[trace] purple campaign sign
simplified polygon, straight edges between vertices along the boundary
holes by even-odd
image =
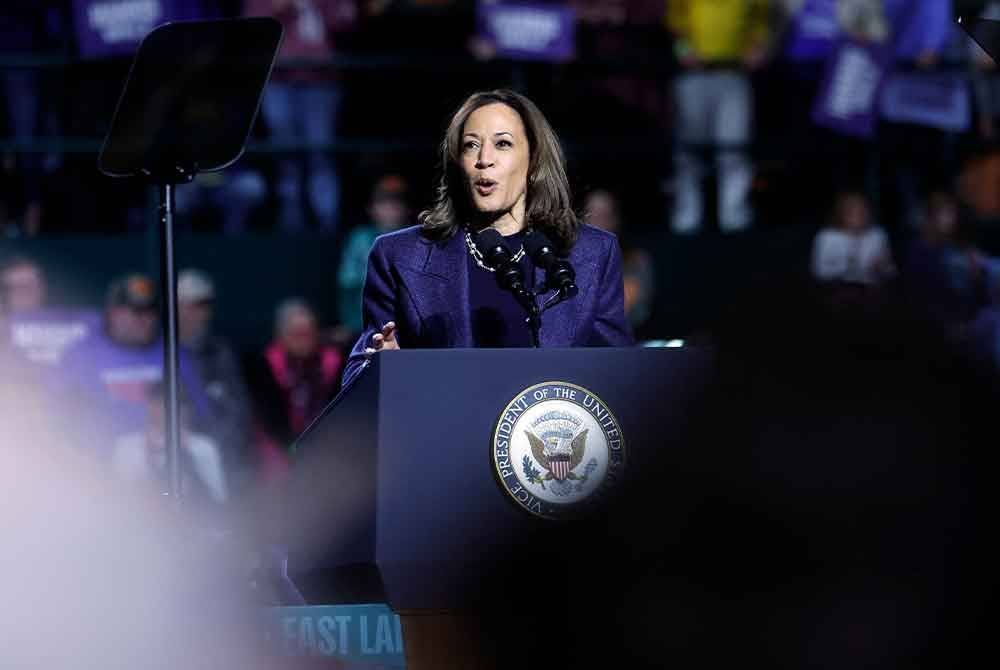
[[[74,23],[81,56],[85,58],[97,58],[132,54],[143,37],[156,27],[170,21],[209,18],[202,5],[202,0],[73,0]]]
[[[971,114],[968,82],[962,74],[949,72],[900,72],[888,77],[883,87],[881,95],[881,112],[883,117],[890,121],[923,125],[951,132],[964,132],[970,126]]]
[[[65,354],[100,330],[101,315],[94,310],[42,309],[23,313],[14,313],[9,318],[9,340],[14,349],[31,362],[48,366],[59,365]]]
[[[569,7],[526,2],[504,2],[484,0],[477,3],[477,32],[479,37],[494,46],[498,57],[520,60],[561,62],[572,58],[575,52],[575,11]]]
[[[836,14],[836,0],[805,0],[800,10],[791,20],[784,50],[785,56],[791,61],[814,61],[826,59],[833,50],[841,36],[841,29]]]
[[[847,40],[839,45],[829,63],[812,111],[813,121],[817,124],[847,135],[864,138],[871,138],[875,131],[878,112],[879,91],[885,74],[889,51],[884,45],[868,44]]]

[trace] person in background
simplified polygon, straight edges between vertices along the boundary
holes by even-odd
[[[873,223],[867,199],[860,192],[845,192],[836,198],[832,222],[817,233],[813,244],[811,268],[813,277],[820,282],[840,282],[873,286],[881,285],[895,275],[895,268],[886,233],[881,227]]]
[[[195,269],[185,269],[178,274],[178,328],[181,345],[190,352],[204,386],[211,420],[204,427],[222,449],[227,472],[234,473],[243,472],[248,464],[251,416],[251,405],[248,391],[240,369],[238,359],[228,341],[213,332],[212,325],[216,295],[214,283],[208,275]]]
[[[282,68],[280,64],[271,79],[262,101],[262,114],[274,140],[283,143],[305,143],[310,147],[305,153],[305,162],[297,154],[283,158],[278,162],[277,192],[280,205],[280,228],[289,232],[303,232],[306,227],[303,193],[321,232],[332,235],[337,227],[340,200],[338,176],[335,163],[329,154],[329,146],[334,142],[337,121],[342,95],[341,88],[329,68]],[[272,16],[282,23],[284,36],[279,57],[281,61],[328,60],[334,55],[335,32],[352,28],[357,20],[357,6],[353,0],[244,0],[244,16]]]
[[[410,214],[407,199],[408,188],[404,179],[397,175],[386,175],[379,179],[373,191],[368,211],[370,223],[354,228],[347,238],[338,274],[338,303],[340,324],[348,329],[352,335],[349,339],[353,340],[361,331],[362,292],[369,253],[376,237],[401,228],[408,223]]]
[[[0,291],[2,291],[2,301],[9,313],[13,313],[34,311],[43,308],[46,301],[47,287],[43,271],[38,264],[26,258],[18,257],[9,260],[0,265]]]
[[[302,299],[292,298],[282,302],[276,310],[274,339],[264,352],[263,359],[251,370],[250,386],[257,399],[257,415],[267,436],[283,448],[289,446],[307,427],[333,397],[338,387],[345,359],[337,349],[322,342],[317,316],[311,307]]]
[[[147,391],[147,422],[142,430],[120,436],[115,440],[111,461],[112,468],[117,477],[125,481],[144,484],[159,483],[161,491],[166,490],[169,475],[167,465],[166,423],[164,407],[164,389],[162,384],[156,382]],[[183,408],[180,413],[180,454],[181,492],[186,500],[205,500],[220,504],[226,502],[228,495],[226,478],[220,449],[209,436],[192,431]]]
[[[584,222],[618,236],[623,253],[624,305],[626,317],[637,332],[650,318],[655,294],[656,276],[653,259],[648,250],[631,244],[623,233],[618,203],[613,194],[607,190],[599,189],[588,194],[584,206]]]
[[[974,318],[989,301],[986,260],[983,254],[969,239],[968,224],[955,197],[947,192],[934,192],[927,198],[920,222],[920,236],[911,243],[907,258],[905,277],[909,296],[919,313],[952,333]]]
[[[108,456],[115,437],[139,430],[146,424],[147,389],[163,380],[164,346],[159,336],[158,299],[155,284],[143,274],[132,274],[115,279],[109,286],[106,296],[102,329],[66,354],[61,365],[51,368],[49,380],[56,403],[73,411],[53,418],[67,423],[63,434],[71,437],[77,446],[92,451],[100,457]],[[179,383],[190,402],[192,426],[199,427],[210,420],[209,404],[201,377],[189,353],[183,349],[179,353]]]
[[[882,206],[883,220],[888,224],[901,223],[904,230],[916,232],[920,224],[922,195],[935,190],[952,190],[957,172],[957,144],[959,133],[967,131],[970,117],[967,39],[955,23],[951,0],[883,0],[886,21],[891,28],[892,65],[881,85],[880,100],[879,155],[888,194],[889,207]]]
[[[753,173],[748,146],[752,139],[753,96],[748,73],[762,64],[767,52],[769,36],[768,0],[669,0],[666,22],[675,39],[674,48],[681,70],[673,84],[676,131],[674,157],[675,180],[671,227],[677,234],[693,234],[701,228],[703,221],[701,183],[704,171],[702,155],[708,148],[714,152],[718,178],[718,212],[720,228],[725,232],[736,232],[748,228],[752,222],[749,194]]]

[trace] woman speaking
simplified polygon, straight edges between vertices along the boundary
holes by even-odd
[[[626,346],[634,342],[624,314],[620,250],[613,235],[580,223],[573,210],[562,152],[554,131],[537,107],[525,97],[511,91],[499,90],[471,95],[452,117],[441,147],[442,171],[433,208],[420,213],[418,225],[377,238],[370,253],[363,295],[364,330],[352,352],[343,376],[346,385],[374,352],[405,347],[529,347],[536,336],[541,347]],[[566,289],[566,265],[574,269],[576,290],[563,291],[563,300],[542,314],[540,329],[534,332],[527,316],[531,301],[524,297],[538,291],[540,301],[556,302],[542,291],[551,287],[554,273]],[[560,260],[546,272],[535,267],[540,247],[545,261]]]

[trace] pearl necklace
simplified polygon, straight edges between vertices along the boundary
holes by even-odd
[[[489,272],[495,272],[495,268],[490,267],[484,263],[482,254],[476,246],[470,233],[466,231],[465,238],[468,250],[473,259],[479,267]],[[523,243],[518,251],[512,258],[512,262],[519,262],[525,253],[525,249]]]

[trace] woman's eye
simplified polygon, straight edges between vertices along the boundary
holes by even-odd
[[[504,139],[503,140],[499,140],[496,145],[499,148],[507,148],[512,146],[512,142],[508,140]]]
[[[468,141],[463,144],[463,150],[465,151],[469,151],[475,149],[477,145],[476,142],[472,141]]]

